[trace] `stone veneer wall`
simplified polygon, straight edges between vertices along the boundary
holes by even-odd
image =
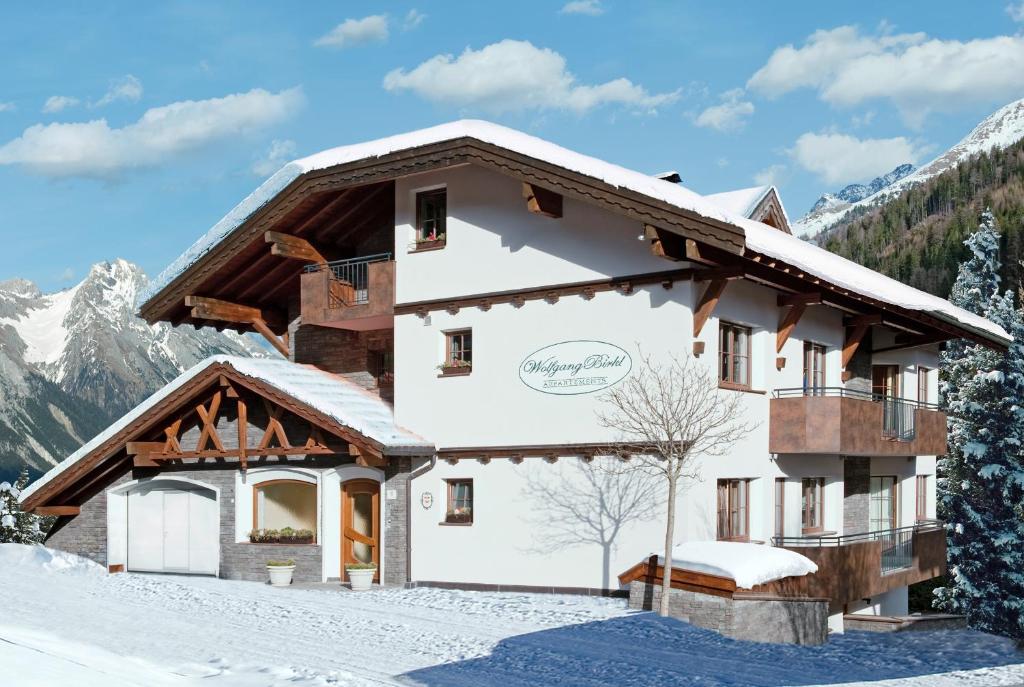
[[[847,371],[851,373],[851,378],[844,383],[844,388],[871,393],[872,387],[872,332],[870,327],[847,366]]]
[[[749,641],[809,645],[818,645],[827,642],[828,601],[824,599],[809,599],[772,597],[756,598],[729,598],[698,593],[680,589],[671,589],[669,603],[669,615],[701,628],[712,630],[730,638]],[[630,584],[629,607],[638,610],[651,610],[660,606],[661,586],[638,580]]]
[[[869,516],[870,502],[870,471],[871,457],[845,456],[843,460],[844,480],[843,519],[843,534],[854,534],[868,531],[870,524]]]
[[[107,563],[107,499],[105,491],[100,491],[81,504],[80,514],[73,517],[61,516],[54,524],[47,536],[45,542],[47,546],[90,559],[106,567]],[[132,479],[130,470],[112,482],[109,487],[116,486]]]

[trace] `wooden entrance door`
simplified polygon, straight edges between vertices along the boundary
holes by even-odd
[[[354,563],[374,563],[379,567],[374,580],[379,582],[380,548],[380,510],[379,506],[380,484],[372,480],[361,479],[345,482],[342,486],[342,513],[341,517],[342,543],[342,572],[346,565]]]

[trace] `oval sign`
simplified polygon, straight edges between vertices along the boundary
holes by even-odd
[[[614,385],[627,376],[631,369],[631,359],[627,352],[616,345],[605,342],[588,340],[575,340],[556,343],[540,349],[525,358],[519,367],[519,376],[523,383],[535,390],[545,393],[559,395],[576,395],[596,392]]]

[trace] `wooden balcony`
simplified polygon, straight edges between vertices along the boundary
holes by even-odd
[[[858,456],[944,455],[947,450],[946,414],[933,405],[900,398],[879,398],[869,393],[829,387],[812,389],[779,389],[770,401],[769,451],[778,454],[836,454]]]
[[[303,323],[354,330],[367,330],[389,328],[393,327],[395,298],[395,264],[389,253],[309,266],[301,276],[301,318]]]
[[[785,582],[794,587],[786,592],[830,598],[834,610],[840,610],[842,605],[881,594],[895,588],[927,580],[946,573],[946,538],[942,524],[934,521],[896,529],[840,536],[808,537],[787,537],[773,540],[773,544],[800,553],[818,564],[818,572],[802,578],[790,578]]]

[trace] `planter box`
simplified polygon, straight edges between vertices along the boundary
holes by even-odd
[[[445,518],[445,523],[464,524],[472,523],[472,513],[462,513],[460,514],[447,514]]]
[[[287,586],[291,585],[294,572],[296,565],[286,566],[269,566],[268,564],[267,569],[269,576],[271,586]]]
[[[255,539],[250,536],[250,544],[256,544],[292,545],[309,545],[315,543],[315,537],[311,536],[310,537],[294,538],[263,538]]]
[[[371,568],[367,569],[346,569],[346,573],[348,577],[352,591],[367,591],[371,589],[373,580],[377,572],[377,568]]]
[[[442,238],[440,239],[417,241],[415,245],[415,251],[423,251],[443,248],[446,244],[446,239]]]
[[[441,366],[441,376],[460,376],[469,375],[472,370],[472,366]]]

